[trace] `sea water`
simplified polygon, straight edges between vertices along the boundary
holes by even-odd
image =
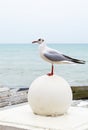
[[[45,61],[40,58],[39,53],[38,44],[33,44],[29,43],[31,44],[0,44],[0,86],[16,87],[29,87],[33,80],[37,78],[39,76],[49,73],[51,68],[51,64]],[[62,53],[66,55],[86,61],[86,64],[81,64],[83,65],[77,64],[71,64],[55,65],[55,74],[61,76],[66,79],[71,86],[84,86],[88,85],[88,44],[56,44],[52,43],[54,44],[48,44],[49,47],[56,49]]]

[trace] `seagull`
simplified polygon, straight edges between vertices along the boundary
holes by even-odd
[[[33,43],[38,43],[39,45],[39,50],[41,58],[42,58],[46,61],[50,63],[51,63],[52,67],[51,68],[51,72],[46,75],[51,76],[54,74],[54,64],[66,64],[64,63],[70,64],[74,63],[81,64],[85,64],[85,61],[77,59],[75,59],[66,55],[62,54],[62,53],[54,49],[50,48],[45,44],[44,39],[41,39],[41,38],[37,40],[32,42]]]

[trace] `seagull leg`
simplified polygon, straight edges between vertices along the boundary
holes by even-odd
[[[54,65],[52,63],[51,73],[46,74],[49,76],[52,76],[54,73]]]

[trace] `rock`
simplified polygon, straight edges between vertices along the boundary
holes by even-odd
[[[10,89],[6,87],[0,87],[0,107],[5,107],[3,106],[9,105],[9,93]]]
[[[88,86],[73,86],[71,87],[73,94],[73,99],[76,100],[84,99],[88,99]]]
[[[55,116],[63,114],[67,111],[71,104],[72,100],[72,92],[70,87],[66,80],[65,80],[61,77],[56,75],[50,76],[44,75],[40,77],[39,76],[36,80],[35,79],[32,83],[29,89],[28,96],[28,101],[34,113],[39,115],[50,116]]]
[[[27,96],[28,90],[22,90],[20,91],[16,90],[18,91],[13,90],[11,91],[10,92],[10,105],[13,105],[25,102],[27,102]]]

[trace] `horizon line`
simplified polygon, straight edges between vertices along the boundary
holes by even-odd
[[[47,42],[47,44],[88,44],[86,41],[86,43],[80,42],[76,42],[78,43],[75,42],[70,42],[72,43],[68,42],[63,43],[65,42],[62,43],[58,42],[60,43],[54,42],[56,43],[52,42]],[[19,43],[21,42],[17,43],[13,42],[14,43],[9,42],[11,43],[0,43],[1,44],[31,44],[32,42],[27,43],[29,42],[24,43],[26,42],[22,43]]]

